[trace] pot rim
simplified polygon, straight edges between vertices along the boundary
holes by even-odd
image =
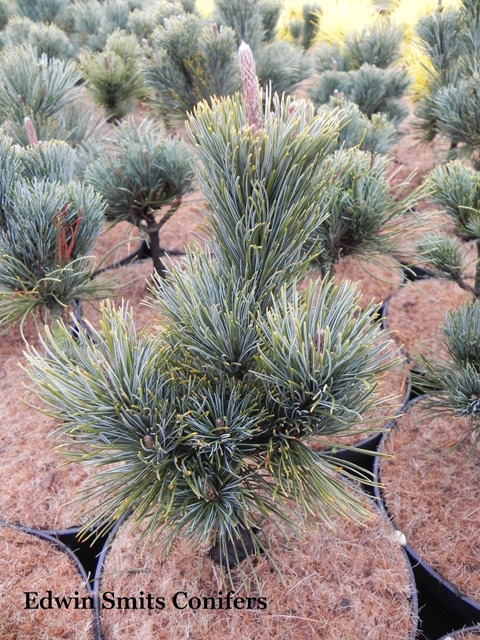
[[[96,607],[96,601],[93,589],[87,573],[85,569],[73,550],[56,536],[62,534],[73,534],[78,532],[77,528],[65,530],[60,530],[55,532],[33,529],[6,522],[0,521],[0,527],[8,527],[49,542],[56,546],[62,551],[67,554],[74,563],[84,582],[87,593],[93,596],[94,606],[92,610],[93,622],[93,628],[95,640],[101,640],[98,611]]]
[[[420,570],[430,583],[435,582],[437,586],[435,592],[438,598],[457,612],[474,622],[480,622],[480,604],[476,602],[461,592],[450,582],[444,578],[425,562],[420,557],[412,547],[406,542],[404,549],[406,553],[411,559],[412,566]],[[374,483],[373,487],[375,499],[378,508],[386,519],[388,519],[394,529],[396,530],[393,518],[388,511],[383,491],[381,490],[380,473],[381,456],[375,456],[373,468],[374,476]],[[407,410],[416,403],[423,399],[426,395],[422,395],[406,403],[405,408]],[[379,444],[379,451],[390,433],[389,431],[383,434]],[[396,419],[392,427],[392,431],[396,426]]]

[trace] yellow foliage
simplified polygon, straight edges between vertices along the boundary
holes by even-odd
[[[425,92],[429,76],[429,69],[434,70],[427,57],[422,53],[420,48],[414,37],[414,28],[419,19],[424,15],[430,14],[438,8],[438,0],[400,0],[398,6],[392,15],[396,23],[404,26],[405,41],[403,49],[403,59],[409,70],[414,80],[410,89],[413,100],[418,100]],[[442,0],[442,7],[458,7],[460,4],[460,0]]]
[[[420,50],[413,46],[409,46],[408,54],[404,58],[405,64],[407,65],[409,72],[413,79],[413,82],[410,88],[411,96],[414,101],[417,101],[420,97],[426,93],[427,84],[429,76],[428,70],[433,71],[433,67],[427,57]]]
[[[203,18],[207,18],[211,16],[213,12],[215,3],[214,0],[196,0],[196,7],[199,13]]]
[[[412,36],[414,26],[423,15],[432,13],[438,6],[438,0],[400,0],[398,6],[392,14],[395,22],[405,26],[405,34],[407,38]],[[460,0],[442,0],[442,7],[458,7],[460,4]]]
[[[320,25],[319,35],[319,39],[330,44],[337,43],[342,43],[347,32],[353,30],[361,30],[375,19],[376,12],[370,0],[332,0],[328,2],[321,2],[322,10],[323,11]]]

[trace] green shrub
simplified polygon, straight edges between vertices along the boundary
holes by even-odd
[[[15,184],[9,195],[5,210],[5,221],[0,233],[0,328],[7,328],[15,323],[23,323],[27,316],[39,313],[44,324],[49,317],[56,318],[64,316],[70,302],[97,295],[103,286],[92,281],[92,271],[88,257],[103,226],[103,213],[105,206],[100,197],[89,187],[76,183],[66,185],[35,179],[30,182],[20,178]]]
[[[44,53],[39,57],[36,50],[30,47],[11,47],[0,53],[0,118],[7,129],[20,144],[27,144],[27,136],[24,126],[24,117],[31,117],[39,139],[50,139],[48,133],[59,128],[59,116],[62,111],[79,98],[78,82],[82,79],[80,68],[72,61],[67,62],[55,59],[49,59]]]
[[[180,535],[195,545],[210,543],[218,548],[221,561],[231,571],[230,549],[239,564],[239,553],[235,549],[246,532],[255,554],[270,553],[264,530],[264,520],[277,516],[286,535],[300,516],[300,529],[319,517],[329,523],[329,512],[357,518],[367,515],[364,504],[337,473],[339,461],[306,445],[317,437],[348,435],[362,414],[376,405],[376,380],[392,365],[387,340],[381,338],[379,319],[372,319],[372,307],[360,312],[353,285],[345,283],[337,289],[330,280],[297,292],[295,279],[307,272],[312,258],[304,253],[305,240],[324,216],[318,202],[334,176],[330,154],[335,145],[338,126],[336,117],[315,117],[311,104],[265,95],[265,116],[257,119],[261,98],[254,75],[244,73],[245,100],[238,95],[200,103],[189,121],[190,135],[200,154],[199,179],[209,206],[207,222],[212,252],[188,251],[184,266],[172,270],[167,279],[157,279],[154,293],[165,323],[157,334],[136,331],[130,310],[104,307],[101,331],[91,328],[93,340],[87,340],[83,328],[77,343],[64,328],[59,342],[47,331],[44,356],[30,350],[30,374],[49,414],[59,420],[63,431],[83,446],[71,454],[101,469],[91,495],[102,496],[102,506],[91,519],[105,527],[124,513],[146,524],[146,538],[166,532],[166,552]],[[253,70],[251,51],[240,51],[242,69]],[[351,477],[352,466],[342,462],[343,472]]]
[[[173,17],[166,23],[168,27],[162,26],[157,27],[151,38],[153,52],[150,60],[145,63],[144,78],[153,95],[152,106],[157,109],[167,125],[173,122],[184,121],[186,112],[192,110],[199,101],[215,96],[227,95],[238,89],[240,83],[235,61],[236,50],[234,33],[229,29],[203,26],[199,18],[188,13],[178,17]]]
[[[161,253],[159,241],[159,231],[180,205],[182,196],[190,187],[193,177],[193,159],[191,151],[182,141],[174,138],[165,138],[161,127],[146,119],[138,126],[130,119],[119,124],[110,143],[111,149],[85,170],[85,178],[105,200],[108,205],[105,214],[108,222],[115,223],[126,221],[138,228],[148,239],[155,270],[160,275],[164,274],[165,270],[161,260]]]
[[[131,111],[135,101],[144,97],[145,89],[139,66],[139,59],[142,52],[134,36],[129,36],[124,32],[117,30],[108,37],[105,50],[99,53],[90,53],[85,51],[81,54],[80,59],[83,71],[88,81],[88,89],[95,102],[105,109],[110,120],[119,120]]]

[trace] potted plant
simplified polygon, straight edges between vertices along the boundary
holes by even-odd
[[[343,46],[333,45],[320,47],[315,58],[315,67],[320,76],[310,89],[309,96],[317,106],[328,103],[335,91],[348,100],[357,104],[361,112],[371,118],[375,114],[383,114],[397,127],[409,112],[401,100],[410,83],[410,79],[406,70],[393,66],[399,56],[404,31],[385,18],[378,18],[373,24],[366,27],[360,32],[353,31],[346,34]]]
[[[395,365],[372,305],[360,310],[353,285],[323,280],[300,292],[295,283],[307,273],[313,259],[304,244],[325,216],[320,207],[324,192],[334,175],[330,154],[336,142],[336,121],[315,116],[311,104],[265,95],[263,113],[252,53],[245,44],[238,51],[245,95],[199,104],[188,126],[202,163],[197,175],[208,204],[209,251],[189,250],[183,269],[172,269],[167,278],[157,278],[153,292],[165,322],[156,334],[136,331],[130,310],[105,305],[101,330],[90,327],[93,339],[88,341],[82,328],[78,342],[59,327],[63,347],[48,329],[42,351],[29,349],[30,373],[48,414],[60,421],[62,430],[80,446],[69,453],[101,468],[89,498],[102,497],[92,508],[90,524],[99,523],[103,529],[124,514],[146,538],[160,539],[162,552],[174,554],[188,547],[211,567],[207,582],[216,575],[221,584],[258,584],[277,570],[281,577],[293,556],[278,557],[291,548],[291,531],[306,531],[305,552],[313,538],[324,539],[310,527],[320,520],[328,527],[338,515],[356,520],[372,513],[359,487],[345,482],[358,467],[339,461],[306,445],[317,437],[348,435],[361,415],[376,403],[377,378]],[[402,626],[391,629],[392,612],[390,607],[384,622],[400,639],[414,634],[408,575],[404,564],[384,592],[402,620]],[[393,553],[400,548],[385,531],[377,533]],[[312,622],[306,615],[292,614],[295,628]],[[338,604],[340,611],[350,606],[347,594]],[[286,598],[287,590],[279,576],[277,584]]]
[[[422,374],[415,376],[415,383],[419,391],[428,394],[412,405],[383,444],[383,450],[395,454],[395,458],[382,460],[379,465],[386,505],[396,527],[402,531],[413,550],[412,554],[430,581],[436,577],[436,589],[439,597],[472,622],[480,622],[480,584],[478,580],[478,563],[470,542],[478,537],[478,522],[471,510],[478,497],[479,438],[480,366],[479,349],[480,301],[474,300],[448,312],[442,330],[441,349],[416,357]]]
[[[393,297],[387,309],[387,324],[389,329],[396,331],[395,339],[404,345],[411,356],[415,347],[417,351],[424,349],[437,350],[439,346],[438,329],[448,309],[453,305],[457,307],[467,300],[480,295],[480,264],[479,255],[480,227],[478,187],[478,173],[464,166],[457,160],[435,168],[426,177],[425,184],[431,200],[439,206],[443,215],[437,222],[446,230],[442,232],[431,232],[421,237],[417,243],[417,263],[425,269],[430,277],[410,284]]]
[[[162,261],[163,250],[160,245],[160,230],[163,226],[180,207],[184,193],[190,190],[193,179],[192,152],[184,142],[177,138],[164,136],[162,127],[147,119],[136,125],[133,119],[128,119],[117,126],[110,141],[111,147],[109,151],[104,151],[99,158],[88,166],[85,171],[85,179],[107,202],[105,213],[107,222],[114,224],[125,221],[136,227],[147,241],[131,259],[145,257],[146,250],[152,259],[154,270],[162,277],[165,273],[165,267]]]

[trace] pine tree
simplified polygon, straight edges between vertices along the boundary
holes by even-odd
[[[451,309],[446,313],[445,324],[441,327],[442,341],[442,351],[446,354],[440,358],[437,354],[428,354],[428,356],[419,356],[418,362],[422,368],[422,375],[415,376],[415,382],[422,391],[428,394],[423,403],[426,409],[437,414],[441,412],[456,418],[464,418],[464,429],[459,439],[449,444],[449,448],[454,448],[466,440],[472,444],[468,459],[471,457],[480,440],[480,302],[478,298],[470,302],[466,302],[457,309]]]
[[[336,90],[347,100],[356,103],[361,111],[370,118],[375,114],[385,114],[394,125],[398,125],[408,114],[408,109],[401,101],[411,81],[405,68],[399,68],[391,65],[399,58],[403,35],[402,30],[391,24],[388,19],[379,19],[371,25],[359,32],[347,33],[343,45],[323,45],[315,54],[315,67],[321,78],[310,89],[310,97],[316,105],[327,104]]]
[[[310,90],[310,97],[317,106],[328,103],[335,91],[340,92],[340,96],[357,104],[361,112],[371,119],[374,114],[384,114],[394,125],[398,125],[408,114],[408,110],[401,100],[411,81],[406,69],[390,68],[384,70],[366,63],[357,70],[349,71],[326,71],[322,73],[319,80]]]
[[[145,63],[144,78],[153,95],[152,106],[158,110],[167,126],[178,121],[183,122],[186,117],[186,112],[191,111],[197,103],[212,96],[226,96],[239,88],[239,78],[235,60],[235,36],[231,29],[219,27],[215,25],[203,26],[199,17],[191,14],[184,14],[166,20],[165,24],[157,27],[150,40],[153,52],[150,59]]]
[[[302,19],[294,19],[289,21],[289,32],[295,42],[301,45],[304,49],[308,49],[312,44],[317,34],[321,17],[321,7],[318,3],[312,2],[306,2],[302,8]]]
[[[16,0],[16,4],[17,10],[20,16],[26,17],[38,22],[53,23],[61,20],[63,15],[71,1],[72,0]]]
[[[146,89],[140,70],[140,58],[142,51],[134,36],[129,36],[123,31],[117,30],[108,37],[104,51],[96,53],[84,51],[80,56],[80,61],[84,73],[88,81],[88,89],[94,100],[106,110],[109,121],[119,120],[131,111],[135,101],[144,97]]]
[[[368,259],[383,254],[392,254],[407,231],[408,226],[404,221],[404,217],[410,215],[411,223],[416,222],[411,215],[413,205],[420,194],[415,190],[406,196],[401,195],[409,181],[391,186],[388,169],[389,158],[356,149],[337,151],[333,156],[333,165],[336,170],[335,178],[327,189],[326,200],[326,209],[329,215],[310,236],[307,246],[312,246],[313,252],[316,256],[315,261],[324,276],[332,276],[337,261],[349,256],[364,256]]]
[[[99,51],[105,46],[106,40],[106,34],[102,28],[104,23],[105,9],[103,5],[97,0],[78,0],[73,3],[69,9],[68,21],[70,26],[69,30],[75,43],[76,49],[86,48],[92,51]]]
[[[379,19],[366,27],[360,32],[355,31],[347,33],[344,42],[344,54],[349,64],[350,70],[359,69],[365,63],[378,67],[385,70],[400,59],[403,37],[403,33],[402,29],[387,19]]]
[[[255,0],[216,0],[215,9],[215,18],[218,24],[231,28],[236,33],[237,47],[242,41],[247,43],[253,50],[257,50],[260,45],[264,40],[266,28],[263,22],[263,18],[259,2]]]
[[[155,271],[161,276],[166,272],[161,258],[162,254],[159,237],[160,230],[180,206],[183,194],[189,190],[193,178],[192,155],[187,145],[178,139],[164,137],[162,128],[151,121],[145,120],[137,127],[131,118],[117,125],[112,138],[108,141],[111,147],[85,170],[85,178],[105,200],[108,205],[105,213],[107,221],[114,224],[124,220],[138,228],[147,239]]]
[[[89,255],[103,226],[105,204],[91,187],[72,181],[73,167],[73,151],[66,143],[56,142],[38,144],[32,122],[27,119],[25,124],[31,143],[26,149],[15,149],[13,140],[3,133],[0,138],[0,154],[3,160],[1,173],[2,193],[2,214],[0,218],[0,330],[20,322],[21,328],[27,316],[40,317],[43,324],[54,318],[65,317],[69,304],[104,294],[104,284],[94,281]]]
[[[312,70],[309,59],[305,55],[302,49],[295,47],[290,43],[282,40],[278,40],[271,43],[265,44],[260,48],[257,54],[257,58],[258,62],[257,66],[259,81],[263,87],[270,85],[273,91],[279,94],[291,92],[295,85],[311,75]]]
[[[459,156],[470,158],[475,166],[479,165],[480,143],[480,121],[478,117],[480,89],[480,77],[478,73],[478,63],[480,59],[479,41],[480,27],[480,9],[476,0],[463,0],[458,10],[439,8],[435,13],[419,22],[416,32],[421,46],[429,61],[431,68],[425,94],[420,99],[416,108],[416,114],[419,119],[418,125],[425,140],[432,140],[439,134],[447,137],[451,143],[449,159]]]
[[[46,24],[42,22],[34,22],[28,18],[14,17],[9,21],[7,26],[4,31],[0,34],[2,43],[5,46],[29,45],[35,48],[39,55],[45,54],[49,58],[54,58],[65,59],[71,57],[73,52],[73,48],[65,32],[54,24]]]
[[[271,85],[273,91],[278,93],[289,92],[295,84],[308,77],[311,73],[311,65],[302,48],[285,41],[273,40],[279,16],[280,4],[275,0],[233,0],[216,0],[216,14],[218,23],[229,27],[235,32],[237,43],[246,42],[255,52],[257,72],[261,86]]]
[[[0,53],[0,119],[7,130],[20,144],[28,144],[28,139],[24,126],[24,117],[30,117],[40,140],[50,139],[54,131],[59,138],[62,132],[62,119],[69,116],[63,112],[79,98],[79,89],[78,84],[81,79],[81,69],[72,61],[64,61],[48,58],[44,53],[39,57],[36,50],[30,47],[11,47]],[[68,139],[77,132],[63,130],[64,137]]]
[[[318,117],[309,103],[260,94],[251,51],[243,44],[239,53],[245,99],[237,96],[200,103],[189,120],[189,133],[200,154],[199,179],[208,204],[209,251],[189,250],[184,267],[172,270],[167,279],[156,280],[157,304],[167,322],[157,335],[136,332],[130,310],[105,306],[101,331],[92,330],[94,340],[74,340],[63,329],[63,349],[47,331],[44,356],[30,349],[30,373],[49,413],[59,419],[65,432],[83,444],[76,456],[100,467],[96,492],[103,499],[92,520],[104,525],[125,513],[146,524],[146,537],[167,533],[166,550],[181,534],[197,545],[208,541],[217,549],[221,563],[231,570],[230,547],[237,562],[250,551],[270,553],[263,529],[264,520],[277,516],[287,532],[297,519],[314,522],[317,516],[327,521],[332,510],[344,516],[365,517],[365,508],[337,474],[339,461],[306,445],[317,436],[348,434],[360,415],[375,404],[376,381],[390,366],[387,340],[382,337],[378,320],[372,319],[373,308],[358,312],[358,300],[350,283],[337,288],[330,280],[298,293],[295,281],[307,271],[312,261],[304,249],[305,241],[325,215],[321,208],[322,194],[334,176],[330,156],[335,145],[338,126],[335,116]]]
[[[370,119],[362,113],[356,104],[339,97],[332,96],[328,104],[322,105],[318,113],[326,114],[335,110],[338,111],[341,123],[336,149],[357,147],[363,151],[369,151],[376,154],[387,154],[398,141],[398,133],[396,127],[384,116],[374,113]]]
[[[442,166],[438,166],[427,175],[426,185],[430,192],[430,197],[434,203],[438,204],[454,224],[454,236],[440,233],[431,233],[423,237],[418,246],[418,250],[424,261],[434,272],[437,277],[444,277],[455,282],[462,288],[470,292],[476,297],[480,297],[480,174],[464,166],[457,160]],[[462,256],[461,243],[467,241],[477,242],[478,256],[476,263],[475,278],[473,286],[469,283],[466,275],[468,266]]]

